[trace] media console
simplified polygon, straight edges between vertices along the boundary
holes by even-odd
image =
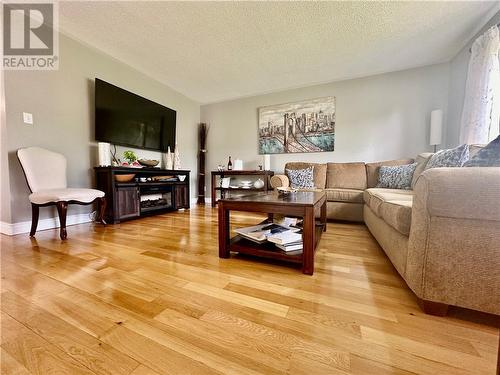
[[[189,190],[190,170],[169,170],[157,168],[102,167],[95,167],[96,188],[105,192],[107,199],[107,207],[104,219],[109,223],[118,223],[124,220],[147,216],[190,207],[190,195]],[[116,181],[115,175],[126,175],[135,174],[134,179],[129,182],[120,182]],[[185,176],[183,182],[177,176]]]

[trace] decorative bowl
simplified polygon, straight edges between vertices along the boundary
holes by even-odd
[[[277,190],[279,195],[287,195],[295,193],[299,190],[298,189],[287,187],[277,187],[276,190]]]
[[[177,175],[177,178],[180,179],[178,180],[182,182],[186,179],[186,175]]]
[[[115,176],[115,180],[118,182],[128,182],[134,179],[135,175],[136,174],[116,174]]]
[[[154,167],[158,165],[159,164],[159,160],[153,160],[143,159],[139,159],[138,162],[142,165],[148,167]]]

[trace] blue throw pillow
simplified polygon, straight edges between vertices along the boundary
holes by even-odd
[[[463,167],[464,163],[468,161],[469,157],[469,148],[467,144],[464,144],[452,149],[447,149],[436,152],[429,160],[425,168],[425,170],[432,168],[443,167]]]
[[[486,146],[482,149],[468,161],[463,165],[466,167],[500,167],[500,136],[492,141]]]
[[[402,165],[394,166],[381,166],[379,169],[379,174],[378,183],[376,187],[381,188],[402,189],[407,190],[411,189],[411,184],[414,172],[416,168],[418,163],[411,164]]]
[[[301,189],[314,188],[313,179],[313,167],[309,167],[309,168],[293,170],[294,169],[286,169],[286,173],[290,181],[290,185],[292,188]]]

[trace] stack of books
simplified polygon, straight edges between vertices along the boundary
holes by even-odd
[[[277,248],[286,252],[303,250],[302,249],[303,244],[301,230],[299,227],[282,224],[270,223],[265,223],[254,226],[241,228],[235,230],[239,235],[252,241],[261,244],[267,242],[274,243]]]

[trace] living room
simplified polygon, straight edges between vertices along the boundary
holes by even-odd
[[[23,2],[2,4],[4,35],[1,120],[1,373],[165,374],[169,373],[468,374],[498,374],[500,295],[500,158],[499,137],[500,95],[499,39],[500,5],[496,2],[47,2],[36,5]],[[153,135],[144,136],[144,123]],[[39,51],[50,44],[50,53]]]

